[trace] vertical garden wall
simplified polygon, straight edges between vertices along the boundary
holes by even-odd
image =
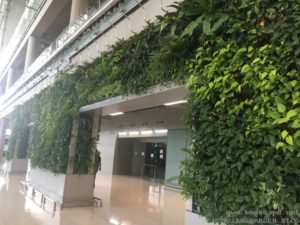
[[[6,156],[6,160],[17,159],[23,159],[27,157],[28,153],[28,148],[29,136],[30,128],[28,125],[30,122],[30,112],[29,108],[20,106],[18,106],[12,114],[13,121],[12,124],[12,133],[9,140],[9,145]]]
[[[177,12],[168,13],[154,24],[150,24],[140,33],[125,41],[121,41],[91,63],[79,68],[72,74],[62,75],[53,86],[46,89],[15,111],[25,112],[24,107],[30,108],[30,117],[34,125],[32,141],[29,151],[33,166],[47,169],[53,172],[66,172],[68,160],[68,148],[70,140],[73,119],[81,119],[81,126],[74,167],[78,173],[85,173],[89,165],[91,142],[91,121],[89,116],[78,116],[78,110],[81,106],[122,94],[141,93],[152,85],[174,83],[181,84],[186,82],[190,93],[189,108],[187,114],[187,122],[191,138],[191,143],[186,160],[182,163],[180,182],[187,197],[192,197],[201,207],[200,213],[210,221],[232,224],[262,224],[256,219],[276,218],[271,224],[278,224],[285,219],[290,219],[288,224],[296,224],[291,219],[298,219],[300,192],[300,73],[300,2],[296,0],[279,1],[263,0],[186,0],[176,5]],[[13,125],[18,126],[18,117],[14,116]],[[10,143],[14,143],[14,132]]]
[[[62,74],[53,86],[47,88],[23,105],[18,107],[12,117],[12,124],[19,126],[19,118],[26,118],[25,113],[29,112],[33,126],[31,142],[28,148],[32,166],[49,170],[55,173],[66,173],[69,161],[74,165],[73,172],[86,175],[92,165],[93,159],[92,148],[95,143],[91,136],[92,128],[92,115],[79,115],[79,107],[119,95],[126,95],[132,93],[138,94],[143,92],[153,85],[160,84],[169,85],[170,82],[178,84],[184,83],[186,79],[186,58],[192,58],[194,51],[193,42],[188,39],[184,42],[177,42],[178,37],[170,34],[169,29],[161,31],[161,23],[150,24],[140,33],[135,35],[128,40],[121,40],[107,52],[105,52],[93,62],[80,67],[73,74]],[[69,147],[73,122],[75,120],[79,120],[79,128],[76,152],[74,158],[69,158]],[[18,138],[13,134],[11,138],[11,143],[17,142]],[[17,129],[13,133],[24,132]],[[30,122],[23,120],[24,124]],[[180,49],[184,46],[184,50]],[[21,115],[20,117],[14,115]]]
[[[181,17],[183,13],[189,17],[197,16],[188,26],[186,35],[192,35],[196,32],[202,32],[199,36],[200,44],[193,60],[188,60],[189,72],[190,107],[188,115],[188,122],[193,143],[183,164],[180,180],[186,194],[193,197],[200,206],[200,212],[210,221],[232,224],[263,224],[270,219],[269,224],[298,224],[300,216],[300,113],[300,52],[299,47],[300,31],[297,27],[300,23],[300,1],[205,1],[195,0],[182,3],[182,13],[176,16]]]

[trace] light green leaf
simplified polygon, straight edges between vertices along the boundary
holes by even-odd
[[[276,112],[268,112],[268,115],[274,119],[279,119],[280,118],[280,114]]]
[[[286,109],[285,105],[284,105],[280,103],[277,105],[277,107],[278,111],[282,113],[283,113],[287,110]]]
[[[217,101],[215,104],[215,108],[216,107],[219,105],[221,105],[221,101]]]
[[[252,62],[252,64],[254,64],[260,61],[262,59],[258,58],[255,58]]]
[[[276,69],[275,69],[271,71],[269,75],[270,78],[273,79],[276,77],[277,71]]]
[[[262,80],[269,74],[266,72],[262,72],[264,73],[259,74],[259,78]]]
[[[278,142],[276,145],[276,149],[280,149],[278,148],[284,147],[284,143],[282,142]]]
[[[273,124],[278,125],[285,123],[289,121],[287,118],[279,118],[281,119],[276,119],[273,123]]]
[[[246,73],[250,71],[250,66],[247,64],[246,64],[242,67],[241,71],[242,73]]]
[[[285,130],[281,132],[281,136],[284,140],[286,138],[289,133]]]
[[[289,83],[293,86],[291,87],[295,87],[297,83],[297,80],[294,80]]]
[[[297,115],[297,111],[295,110],[289,110],[286,117],[287,118],[289,119]]]
[[[203,22],[203,32],[208,35],[211,34],[211,23],[209,19],[205,19]]]
[[[232,83],[230,87],[230,88],[234,88],[238,86],[238,81],[237,83],[236,81]]]
[[[258,50],[261,52],[262,52],[268,48],[269,46],[270,45],[265,45]]]
[[[286,138],[286,142],[290,145],[294,145],[293,139],[292,136],[288,135]]]
[[[293,123],[291,127],[296,129],[299,128],[300,128],[300,120],[296,119]]]
[[[300,137],[300,130],[298,130],[294,135],[294,139],[298,139],[296,138]]]

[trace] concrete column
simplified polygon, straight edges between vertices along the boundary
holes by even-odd
[[[97,146],[96,142],[99,140],[97,140],[99,132],[100,124],[101,120],[100,119],[100,110],[96,109],[93,113],[93,120],[92,135],[92,139],[94,143],[93,142],[92,149],[92,163],[90,168],[89,169],[89,174],[93,174],[94,172],[94,167],[96,156]]]
[[[36,37],[32,36],[31,35],[28,39],[27,49],[25,62],[24,71],[25,73],[29,67],[34,61],[37,58],[39,50],[39,46],[38,39]]]
[[[9,68],[7,76],[6,88],[6,92],[12,85],[14,80],[15,70],[13,68]]]
[[[74,119],[73,122],[71,134],[71,138],[69,146],[69,151],[68,164],[66,174],[68,174],[70,175],[74,173],[74,161],[76,152],[77,142],[78,133],[79,123],[78,119]]]
[[[88,0],[72,0],[71,14],[70,19],[70,24],[74,22],[74,21],[80,17],[80,14],[84,12],[88,5]]]
[[[0,165],[3,161],[3,156],[5,141],[5,133],[7,128],[8,122],[6,119],[1,119],[0,124]]]

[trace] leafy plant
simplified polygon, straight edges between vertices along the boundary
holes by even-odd
[[[94,143],[91,137],[91,119],[86,115],[78,116],[78,107],[118,95],[137,94],[144,92],[150,86],[172,82],[183,84],[187,79],[190,98],[187,122],[192,142],[182,166],[180,180],[185,195],[189,198],[193,197],[196,203],[200,205],[200,213],[210,221],[218,222],[222,219],[263,219],[269,215],[246,215],[245,211],[276,211],[276,220],[289,219],[300,219],[298,214],[288,214],[289,211],[299,211],[300,137],[300,59],[299,41],[300,35],[300,2],[296,0],[281,1],[263,0],[186,0],[174,5],[177,11],[168,13],[163,17],[159,17],[157,23],[151,24],[143,31],[126,40],[122,40],[94,61],[79,68],[72,74],[63,75],[53,86],[43,91],[24,106],[30,105],[32,119],[35,123],[30,154],[33,166],[49,169],[53,172],[66,172],[68,160],[68,151],[73,119],[81,120],[78,145],[74,162],[74,170],[79,173],[86,173],[91,165],[91,148]],[[239,211],[239,214],[231,214],[227,211]],[[13,128],[13,136],[17,135],[17,131]]]
[[[92,149],[95,144],[95,140],[92,139],[92,117],[88,114],[82,114],[79,120],[79,131],[78,135],[77,146],[74,162],[74,172],[78,174],[88,174],[89,170],[89,169],[92,165]]]
[[[11,121],[12,127],[12,133],[9,139],[7,155],[6,156],[6,160],[10,160],[14,158],[18,159],[22,159],[27,157],[28,144],[29,140],[29,129],[28,125],[30,118],[29,119],[30,114],[29,109],[28,107],[23,107],[19,106],[13,113],[12,117],[14,121]]]
[[[91,149],[95,142],[91,138],[92,120],[86,115],[79,115],[78,112],[79,107],[119,95],[137,94],[145,91],[150,87],[154,85],[168,83],[172,81],[176,83],[182,83],[186,78],[186,58],[192,56],[193,51],[190,51],[192,44],[187,38],[185,42],[178,43],[177,39],[172,37],[168,32],[160,32],[160,23],[149,23],[147,27],[140,33],[133,36],[126,41],[122,40],[91,63],[80,67],[73,74],[64,74],[57,80],[53,86],[45,89],[19,109],[15,110],[20,112],[24,107],[29,108],[34,126],[32,132],[32,140],[29,151],[32,166],[47,169],[55,173],[65,173],[68,165],[68,160],[74,160],[74,172],[79,173],[87,173],[91,164],[92,153]],[[69,144],[71,137],[72,124],[74,119],[80,120],[80,126],[78,137],[76,154],[74,159],[69,159]],[[183,44],[190,44],[188,47]],[[186,50],[181,51],[182,47]]]
[[[268,218],[268,214],[249,214],[245,212],[276,212],[275,220],[279,223],[285,219],[299,219],[299,214],[288,214],[299,210],[300,174],[299,153],[300,149],[299,136],[300,101],[299,66],[295,56],[295,49],[298,42],[299,32],[294,29],[287,29],[295,23],[299,23],[300,6],[298,1],[246,1],[213,1],[219,5],[223,5],[222,11],[232,12],[230,16],[222,26],[222,30],[214,33],[203,32],[199,37],[201,43],[193,60],[189,61],[190,75],[188,87],[190,91],[190,107],[188,120],[192,142],[187,159],[183,162],[180,180],[186,195],[194,198],[201,208],[201,212],[209,221],[220,222],[224,219],[228,219],[226,224],[232,224],[239,219],[263,219]],[[248,222],[244,224],[261,224],[258,222]],[[228,213],[229,211],[240,212],[235,214]]]

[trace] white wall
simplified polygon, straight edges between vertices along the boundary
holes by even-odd
[[[173,129],[168,131],[167,153],[166,162],[166,183],[170,186],[176,187],[180,188],[180,187],[176,178],[180,173],[180,169],[181,161],[185,158],[185,154],[183,150],[183,149],[187,147],[187,143],[186,138],[187,133],[185,129],[179,129],[173,130]]]
[[[36,190],[40,192],[44,195],[51,198],[53,200],[60,206],[67,207],[86,206],[90,206],[93,196],[93,191],[94,175],[77,175],[55,174],[47,170],[35,168],[31,168],[29,175],[29,182],[32,187]]]

